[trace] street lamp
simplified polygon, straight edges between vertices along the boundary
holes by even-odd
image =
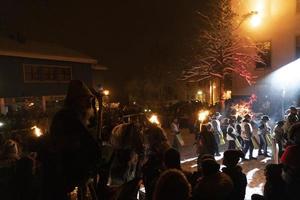
[[[255,14],[257,15],[252,16],[250,22],[251,26],[255,28],[259,26],[262,22],[262,18],[259,14]],[[257,11],[256,13],[258,13]]]

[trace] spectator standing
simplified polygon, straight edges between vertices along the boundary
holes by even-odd
[[[224,152],[223,163],[226,167],[222,168],[222,171],[230,177],[233,182],[234,186],[234,188],[231,194],[229,199],[232,200],[244,200],[246,191],[247,181],[246,175],[242,172],[242,167],[238,165],[239,160],[245,156],[243,152],[239,150],[228,150]]]
[[[225,200],[229,198],[231,193],[232,193],[233,187],[233,183],[229,176],[219,171],[220,167],[220,165],[213,159],[208,159],[210,158],[203,160],[201,165],[202,167],[203,177],[201,177],[193,190],[192,200],[198,200],[200,199],[203,200]]]

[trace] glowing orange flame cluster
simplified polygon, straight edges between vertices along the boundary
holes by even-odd
[[[248,101],[241,101],[240,103],[236,104],[235,105],[231,107],[234,111],[235,109],[235,115],[236,117],[239,116],[243,117],[244,116],[247,114],[251,115],[252,116],[253,114],[252,109],[252,105],[256,100],[257,99],[256,95],[252,94]]]

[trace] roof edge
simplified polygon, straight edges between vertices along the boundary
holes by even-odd
[[[6,51],[0,50],[0,55],[5,56],[20,57],[29,58],[44,59],[58,61],[64,61],[81,63],[92,64],[96,64],[99,62],[95,59],[89,58],[87,58],[72,57],[55,55],[50,55],[35,53],[26,52],[10,51]]]

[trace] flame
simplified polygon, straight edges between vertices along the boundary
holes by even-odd
[[[236,112],[235,116],[238,117],[236,116],[240,116],[242,117],[246,115],[247,114],[251,115],[252,116],[253,114],[252,109],[252,105],[257,99],[256,95],[254,94],[252,94],[248,101],[242,101],[239,103],[231,107],[231,108],[235,110]]]
[[[106,97],[107,96],[110,94],[110,91],[108,90],[104,90],[103,93]]]
[[[154,114],[149,118],[149,121],[153,124],[158,124],[156,125],[160,124],[159,119],[158,121],[158,116]]]
[[[32,129],[30,130],[34,130],[34,134],[36,137],[40,137],[43,133],[42,133],[41,129],[36,126],[34,126],[30,128]]]
[[[205,111],[200,111],[198,114],[198,120],[203,122],[208,116],[209,115],[209,111],[207,110],[203,110]]]

